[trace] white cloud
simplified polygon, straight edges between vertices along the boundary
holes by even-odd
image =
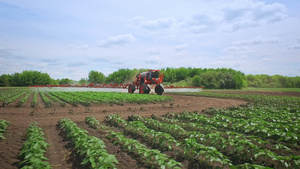
[[[87,65],[89,65],[89,64],[83,61],[75,61],[77,62],[72,62],[67,65],[67,67],[79,67]]]
[[[221,60],[215,61],[208,63],[208,66],[210,66],[214,68],[231,68],[239,70],[248,64],[247,63],[247,62],[242,60],[238,60],[237,59],[233,60]]]
[[[130,19],[129,22],[133,25],[131,26],[137,27],[150,31],[162,30],[172,28],[170,27],[176,26],[177,22],[177,20],[175,18],[171,17],[160,18],[152,20],[148,20],[141,16],[137,16],[135,17]]]
[[[134,36],[131,34],[124,34],[122,35],[121,35],[109,37],[107,39],[100,41],[98,45],[101,47],[105,47],[120,46],[133,42],[136,40]]]
[[[154,30],[167,29],[173,26],[177,23],[176,19],[172,18],[158,18],[160,19],[152,20],[144,21],[140,23],[140,26],[144,29],[150,30]]]
[[[276,37],[272,38],[267,38],[257,37],[252,39],[246,40],[244,40],[233,43],[238,46],[248,46],[255,45],[270,44],[275,44],[279,43],[279,38]]]
[[[289,46],[288,49],[295,49],[299,50],[300,48],[300,43],[297,43],[297,44]]]
[[[181,51],[189,46],[189,44],[185,43],[183,44],[177,45],[174,50],[179,51]]]
[[[273,58],[268,57],[264,57],[260,59],[259,62],[264,63],[269,62],[273,62],[276,60]]]
[[[224,51],[227,52],[233,53],[238,52],[244,52],[246,50],[245,47],[243,47],[234,45],[232,46],[231,46],[227,48],[226,47]]]
[[[82,44],[80,45],[69,45],[70,50],[71,49],[84,50],[88,50],[89,48],[90,47],[86,44]]]
[[[223,30],[228,31],[234,31],[251,27],[254,27],[262,25],[267,24],[278,22],[284,19],[287,15],[287,8],[283,4],[275,3],[271,4],[267,4],[264,2],[248,0],[239,0],[228,4],[228,6],[223,8],[224,22],[223,21],[224,26]]]
[[[64,10],[69,7],[70,3],[57,0],[38,2],[31,0],[25,1],[3,0],[1,8],[5,12],[1,20],[0,43],[0,74],[18,72],[28,69],[33,69],[48,73],[55,78],[64,78],[79,79],[87,76],[89,70],[103,71],[106,75],[120,68],[142,68],[149,67],[153,68],[174,67],[226,67],[237,68],[246,73],[267,73],[282,72],[289,76],[299,75],[299,59],[300,39],[299,34],[300,26],[299,11],[296,7],[300,4],[296,1],[273,1],[251,0],[228,0],[175,2],[169,0],[161,1],[155,0],[147,2],[132,1],[128,2],[123,1],[115,2],[110,1],[74,2],[69,10]],[[272,58],[276,60],[272,64],[264,63]],[[17,13],[11,14],[14,9]]]
[[[148,51],[148,54],[151,55],[158,55],[162,53],[158,50],[156,49],[152,49]]]

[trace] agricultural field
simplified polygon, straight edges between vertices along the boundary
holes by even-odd
[[[47,90],[40,88],[0,88],[0,160],[1,168],[123,168],[278,168],[300,168],[300,148],[299,144],[300,132],[300,97],[287,95],[283,92],[272,92],[269,96],[264,93],[249,93],[249,91],[229,92],[170,93],[163,96],[91,91],[85,92],[70,92]]]

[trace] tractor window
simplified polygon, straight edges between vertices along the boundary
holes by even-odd
[[[159,78],[159,72],[157,71],[151,71],[149,72],[150,78]]]

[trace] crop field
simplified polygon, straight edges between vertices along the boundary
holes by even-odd
[[[300,97],[284,96],[283,93],[267,95],[252,94],[215,92],[183,93],[170,93],[163,96],[91,91],[81,92],[76,91],[70,92],[47,90],[36,88],[0,88],[0,166],[4,168],[119,168],[231,168],[300,168]]]

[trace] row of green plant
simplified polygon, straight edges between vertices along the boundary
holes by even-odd
[[[228,94],[224,93],[213,93],[203,92],[201,93],[183,93],[186,95],[190,95],[210,97],[232,98],[237,99],[243,99],[248,101],[249,103],[246,105],[238,107],[234,107],[227,109],[209,109],[204,111],[204,113],[215,117],[207,119],[205,116],[201,116],[203,123],[211,123],[216,126],[223,127],[229,129],[234,128],[233,130],[237,132],[244,133],[251,135],[256,135],[264,139],[270,139],[276,141],[281,141],[290,144],[299,144],[299,140],[300,134],[299,135],[300,117],[300,98],[296,97],[269,96],[255,95]],[[219,120],[220,124],[214,123]],[[197,120],[201,121],[200,119]]]
[[[30,89],[26,88],[27,89],[23,88],[19,90],[14,90],[14,88],[11,92],[10,90],[11,93],[4,94],[4,95],[0,97],[3,97],[4,98],[2,104],[3,108],[4,107],[13,102],[26,93],[30,91],[28,90]]]
[[[276,142],[282,142],[297,145],[299,141],[300,133],[287,131],[289,127],[287,126],[284,130],[280,128],[279,129],[280,125],[277,126],[276,123],[268,123],[258,118],[251,118],[251,120],[246,120],[242,118],[241,119],[228,117],[229,116],[224,116],[217,113],[214,117],[210,118],[202,114],[197,114],[185,113],[175,117],[181,120],[188,121],[205,125],[211,125],[224,130],[234,131],[240,133],[244,133],[248,135],[253,135],[259,137],[263,139],[267,139],[272,140]]]
[[[19,156],[22,160],[18,164],[20,168],[25,169],[32,169],[39,168],[50,169],[51,167],[48,161],[45,161],[49,159],[45,157],[44,154],[46,151],[48,144],[45,140],[44,135],[42,128],[38,127],[37,123],[33,122],[28,126],[26,139],[19,154]]]
[[[150,136],[146,144],[155,145],[156,140],[159,140],[159,138],[163,138],[164,135],[160,133],[163,133],[173,138],[170,142],[160,140],[162,145],[171,147],[175,147],[180,156],[192,162],[197,161],[202,165],[209,168],[212,167],[216,168],[221,167],[229,166],[232,168],[238,168],[246,166],[252,166],[260,167],[256,164],[251,164],[237,165],[235,166],[231,164],[232,162],[225,156],[223,152],[225,152],[232,148],[233,146],[225,148],[223,144],[219,145],[220,143],[217,137],[210,137],[214,134],[208,134],[206,138],[200,137],[204,135],[198,131],[184,131],[184,129],[179,126],[175,124],[170,124],[170,125],[157,122],[154,122],[153,119],[146,119],[139,116],[130,116],[128,122],[121,118],[117,115],[111,115],[106,117],[106,121],[125,130],[125,133],[128,132],[143,139],[143,141],[147,134],[143,131],[152,131],[148,135],[159,135],[163,136],[156,139]],[[229,137],[232,144],[236,141],[240,143],[235,143],[235,145],[244,146],[243,141],[238,138],[233,139]],[[149,125],[141,123],[146,121],[152,121]],[[248,158],[251,158],[248,156],[244,156],[246,160],[243,161],[249,162]],[[169,133],[179,140],[174,140],[174,138],[166,133]],[[208,143],[213,142],[216,144],[204,144],[204,142]],[[229,156],[233,152],[232,150],[227,153]],[[236,163],[237,164],[244,163],[241,160]],[[217,150],[222,150],[225,149],[222,153]],[[264,161],[268,162],[269,158]],[[154,133],[158,133],[160,134],[152,134]],[[255,158],[259,158],[258,156]]]
[[[4,101],[9,98],[13,97],[14,95],[18,95],[19,93],[24,91],[29,89],[27,88],[0,88],[0,102]]]
[[[35,107],[36,106],[38,102],[37,97],[38,91],[36,89],[34,90],[33,99],[31,105],[31,107]]]
[[[82,160],[81,164],[89,168],[116,168],[116,165],[118,162],[115,156],[107,153],[105,149],[106,147],[103,141],[97,137],[89,136],[87,131],[78,127],[76,124],[69,119],[62,119],[58,121],[58,125],[63,132],[65,133],[67,138],[69,139],[73,146],[74,152],[79,154],[82,159]]]
[[[258,106],[248,107],[241,106],[239,107],[230,108],[226,109],[222,109],[212,108],[205,111],[206,114],[214,115],[218,114],[228,116],[234,118],[240,118],[248,120],[249,119],[255,118],[259,118],[267,122],[274,123],[281,125],[293,126],[297,125],[298,127],[300,124],[300,114],[296,113],[292,113],[285,110],[281,110],[279,113],[276,109],[267,109],[263,107],[256,107]],[[295,123],[295,125],[292,124]]]
[[[166,123],[162,123],[154,119],[144,118],[143,118],[139,116],[132,116],[128,118],[131,120],[143,122],[145,126],[152,129],[171,134],[173,137],[180,141],[180,143],[176,145],[178,145],[184,152],[184,156],[190,161],[196,160],[200,163],[202,163],[206,166],[216,167],[215,163],[220,163],[222,167],[227,166],[232,166],[232,161],[228,160],[230,159],[224,155],[213,147],[207,146],[197,143],[198,144],[193,144],[195,137],[195,132],[188,132],[185,130],[180,126],[174,123],[170,124]],[[200,132],[196,132],[197,135]]]
[[[172,97],[167,96],[149,95],[143,95],[123,93],[111,92],[56,92],[44,90],[39,90],[34,88],[31,90],[28,88],[13,88],[4,90],[4,89],[0,90],[0,99],[3,99],[2,106],[6,106],[19,98],[24,95],[26,95],[18,102],[17,106],[21,106],[28,100],[29,96],[33,93],[33,99],[31,103],[31,107],[35,107],[37,104],[37,98],[39,93],[46,107],[51,107],[53,102],[58,102],[61,106],[65,106],[66,102],[74,106],[78,106],[80,104],[84,106],[89,106],[93,103],[97,104],[102,103],[117,104],[122,105],[125,103],[135,103],[142,104],[158,102],[162,102],[172,100]]]
[[[81,97],[72,95],[70,93],[72,92],[49,92],[49,94],[58,98],[63,101],[68,103],[74,106],[78,106],[78,104],[81,104],[85,106],[89,106],[91,103],[82,99]]]
[[[24,97],[20,99],[18,103],[17,104],[18,107],[21,107],[28,99],[28,97],[33,93],[30,91],[28,91]]]
[[[151,168],[163,168],[161,169],[167,168],[172,169],[181,168],[182,164],[174,160],[169,158],[166,154],[161,153],[159,150],[153,149],[149,149],[143,144],[142,144],[136,140],[125,137],[122,133],[117,133],[112,130],[105,129],[105,132],[108,132],[108,138],[116,144],[120,145],[124,151],[125,151],[129,154],[133,154],[137,159],[139,161],[143,163],[147,166]],[[91,117],[88,117],[86,121],[89,125],[93,126],[93,128],[103,129],[103,127],[99,126],[100,124],[95,118]]]
[[[79,104],[81,104],[85,106],[88,106],[92,103],[107,103],[114,104],[133,103],[144,103],[161,102],[169,100],[172,100],[172,97],[167,96],[149,95],[142,95],[125,93],[107,92],[49,92],[49,94],[54,96],[58,98],[75,106]]]
[[[55,96],[54,95],[50,95],[50,94],[46,92],[44,93],[46,97],[48,97],[55,102],[58,102],[62,108],[63,107],[66,105],[66,104],[67,103],[59,99]]]
[[[106,116],[106,122],[110,124],[111,125],[118,127],[124,130],[126,135],[126,133],[127,133],[135,137],[143,138],[142,139],[142,140],[153,147],[158,147],[162,150],[164,151],[173,150],[173,145],[179,144],[178,143],[170,134],[158,131],[153,130],[146,127],[142,122],[138,121],[134,121],[128,122],[117,115],[108,115],[110,116]]]
[[[45,107],[51,107],[52,106],[52,102],[49,98],[45,96],[45,93],[40,91],[39,93],[45,105]]]
[[[10,124],[10,122],[6,120],[0,119],[0,140],[2,139],[6,139],[5,138],[3,134],[7,131],[7,128]]]
[[[262,163],[268,166],[272,166],[274,162],[280,163],[280,167],[286,167],[297,166],[297,161],[299,158],[291,153],[290,149],[282,145],[276,145],[280,150],[292,155],[287,156],[283,156],[265,148],[270,146],[268,142],[258,139],[254,137],[248,137],[244,135],[226,130],[224,131],[219,131],[215,126],[198,123],[191,123],[187,116],[186,116],[184,123],[182,122],[171,120],[170,121],[166,118],[159,120],[169,123],[175,123],[187,130],[194,131],[189,137],[195,138],[198,142],[207,146],[212,146],[226,155],[236,164],[241,163]],[[271,148],[273,151],[277,147]],[[186,112],[182,114],[187,114]],[[179,114],[175,116],[180,116]]]
[[[286,154],[294,155],[291,150],[291,149],[282,144],[278,144],[272,145],[269,141],[261,140],[260,138],[253,136],[249,136],[231,131],[216,128],[215,126],[207,124],[203,124],[190,122],[188,118],[187,118],[183,121],[181,121],[177,119],[174,117],[179,115],[173,114],[173,113],[169,113],[166,115],[170,118],[166,118],[162,117],[162,118],[152,115],[152,118],[156,119],[161,122],[166,123],[177,124],[183,128],[188,131],[199,131],[202,136],[200,137],[207,135],[211,138],[213,138],[208,134],[212,134],[212,136],[217,133],[221,135],[222,136],[221,140],[224,141],[223,138],[231,144],[229,145],[234,145],[234,142],[241,144],[245,143],[245,145],[240,145],[243,147],[248,147],[258,149],[266,149],[266,148],[272,151],[275,151],[280,150],[279,153]],[[245,157],[245,160],[249,159],[249,158],[246,151],[245,150],[246,155],[242,155],[238,153],[234,153],[231,151],[236,151],[235,148],[223,149],[225,148],[221,145],[216,145],[222,147],[221,150],[222,153],[236,154],[240,158]],[[184,112],[181,114],[185,114],[188,112]],[[209,141],[206,142],[210,143]]]

